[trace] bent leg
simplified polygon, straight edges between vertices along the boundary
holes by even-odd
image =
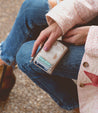
[[[18,14],[15,22],[11,31],[5,41],[1,43],[0,48],[1,52],[1,56],[0,54],[1,59],[5,61],[7,64],[11,64],[15,59],[17,53],[22,44],[29,38],[33,37],[34,40],[35,34],[34,36],[35,32],[35,28],[36,30],[37,28],[36,33],[38,36],[39,31],[42,30],[42,26],[43,26],[47,25],[45,17],[45,14],[48,12],[49,8],[48,4],[48,0],[34,0],[36,1],[30,0],[25,0]]]
[[[68,48],[68,50],[67,54],[64,55],[64,56],[59,63],[53,72],[53,75],[56,75],[69,78],[73,79],[77,79],[77,77],[80,65],[84,52],[84,46],[76,46],[69,44],[67,44]]]
[[[62,64],[63,66],[62,68],[57,68],[53,74],[54,75],[49,75],[34,65],[32,61],[32,63],[29,62],[30,60],[32,50],[32,46],[34,43],[34,41],[30,41],[25,43],[24,43],[17,54],[16,59],[17,63],[19,67],[23,72],[27,74],[28,77],[40,87],[48,93],[58,105],[65,109],[70,110],[78,107],[78,101],[77,88],[74,82],[70,79],[68,78],[76,78],[72,76],[73,70],[74,69],[69,67],[71,66],[75,68],[80,68],[78,67],[78,63],[80,63],[81,59],[82,53],[78,52],[84,48],[82,46],[78,48],[78,46],[69,46],[69,50],[70,49],[68,53],[62,60],[61,64],[58,65],[58,67],[60,67]],[[67,67],[66,71],[63,70]],[[76,58],[73,57],[76,56]],[[64,62],[68,61],[67,62],[67,63]],[[78,71],[78,69],[75,70]],[[77,52],[79,53],[74,53]],[[80,53],[80,57],[79,55]],[[79,62],[77,62],[78,60]],[[68,72],[67,70],[68,68]],[[75,49],[72,49],[73,48]]]

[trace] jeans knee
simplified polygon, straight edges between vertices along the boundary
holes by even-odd
[[[22,65],[29,62],[30,61],[30,57],[32,50],[32,49],[31,47],[29,51],[28,48],[30,48],[26,46],[28,46],[28,42],[27,44],[25,43],[24,43],[17,53],[16,56],[16,61],[18,65]]]
[[[24,62],[23,61],[23,57],[22,59],[23,54],[20,53],[22,52],[18,52],[16,56],[16,61],[18,65],[19,66],[23,64]]]
[[[43,22],[46,23],[45,14],[49,11],[48,0],[34,0],[36,1],[32,0],[25,0],[23,4],[22,5],[21,9],[20,10],[20,14],[19,12],[20,15],[18,16],[22,17],[23,21],[25,21],[25,23],[29,23],[29,24],[33,23],[39,25],[43,23]]]

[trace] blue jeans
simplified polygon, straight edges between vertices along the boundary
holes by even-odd
[[[44,28],[48,26],[46,22],[45,15],[49,10],[48,1],[46,0],[35,0],[33,3],[33,0],[25,0],[17,16],[16,20],[10,33],[6,40],[1,43],[0,48],[0,58],[10,65],[15,61],[16,61],[19,67],[23,72],[27,74],[27,76],[41,88],[49,94],[58,105],[65,109],[70,110],[79,107],[78,101],[77,88],[75,84],[72,80],[73,79],[77,79],[79,68],[84,51],[84,46],[76,46],[68,44],[67,45],[69,49],[68,53],[66,54],[55,69],[52,75],[49,75],[34,65],[32,61],[32,63],[29,62],[31,58],[31,54],[34,43],[34,42],[39,34]]]

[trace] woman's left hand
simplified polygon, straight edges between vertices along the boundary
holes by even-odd
[[[83,27],[78,27],[71,30],[67,32],[64,36],[65,38],[62,40],[68,43],[70,43],[76,45],[81,45],[85,44],[88,33],[90,26],[85,26]]]

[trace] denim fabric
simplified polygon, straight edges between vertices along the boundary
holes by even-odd
[[[32,31],[33,32],[35,32],[35,30],[37,27],[39,31],[41,28],[41,26],[47,25],[45,17],[45,15],[49,10],[49,8],[47,0],[34,0],[36,1],[30,0],[25,0],[18,14],[15,22],[11,31],[9,35],[6,39],[1,45],[0,47],[1,53],[0,58],[4,60],[7,64],[11,64],[15,59],[16,55],[18,51],[21,46],[28,38],[33,37]],[[37,33],[38,32],[40,32],[36,30],[36,35]]]
[[[58,105],[65,109],[70,110],[79,107],[78,105],[78,101],[77,88],[75,84],[70,78],[77,78],[79,67],[82,57],[82,56],[84,52],[84,47],[82,46],[75,46],[69,45],[69,51],[63,58],[55,70],[52,75],[49,75],[43,71],[39,68],[34,65],[32,61],[32,63],[28,62],[30,61],[30,57],[32,50],[32,46],[34,43],[34,41],[31,41],[24,43],[17,54],[16,59],[17,62],[20,69],[29,76],[29,78],[33,81],[43,89],[56,101]]]
[[[72,80],[73,79],[77,79],[78,72],[80,64],[84,51],[84,46],[75,46],[67,44],[68,48],[69,46],[69,50],[68,52],[63,58],[58,65],[51,76],[46,73],[34,65],[32,61],[32,63],[29,62],[31,58],[31,54],[34,43],[34,41],[39,34],[41,30],[45,28],[47,25],[45,17],[45,15],[49,10],[49,8],[47,0],[34,0],[36,1],[30,0],[25,0],[17,16],[16,20],[10,33],[6,40],[1,43],[0,48],[1,53],[0,57],[8,64],[12,64],[15,59],[20,69],[25,73],[26,73],[29,78],[33,81],[41,88],[49,94],[58,105],[65,109],[70,110],[79,107],[78,101],[77,88],[75,84]],[[32,41],[27,41],[29,40],[34,40]]]

